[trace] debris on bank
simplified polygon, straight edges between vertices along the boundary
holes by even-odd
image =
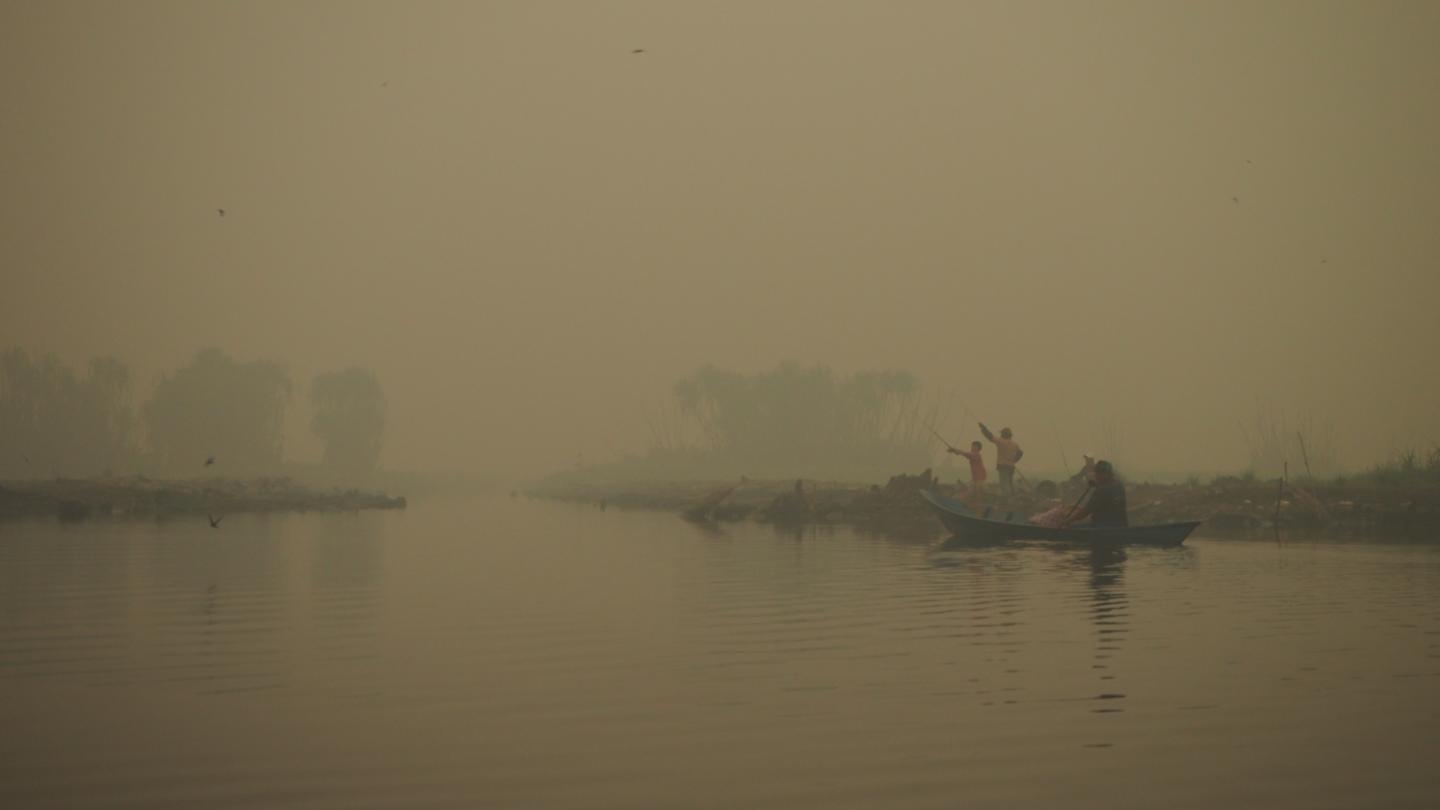
[[[895,475],[882,486],[798,479],[615,484],[550,483],[537,486],[529,494],[558,500],[604,502],[614,506],[672,511],[700,524],[749,520],[777,524],[845,524],[881,530],[905,531],[938,529],[938,521],[917,493],[928,489],[968,500],[968,488],[939,481],[928,468],[920,473]],[[1282,528],[1355,534],[1426,534],[1440,538],[1440,488],[1419,489],[1334,483],[1295,483],[1222,476],[1207,484],[1126,483],[1131,525],[1197,520],[1205,522],[1202,531],[1214,534],[1241,534]],[[1039,513],[1059,502],[1072,503],[1084,493],[1077,482],[1017,482],[1015,495],[1004,500],[992,486],[977,511],[1019,516]]]
[[[406,498],[352,489],[320,489],[297,484],[287,477],[260,478],[249,480],[217,479],[189,480],[161,480],[138,476],[121,478],[36,480],[0,482],[0,517],[55,516],[67,521],[109,517],[152,517],[188,514],[226,514],[246,512],[345,511],[361,509],[398,509],[406,507]]]

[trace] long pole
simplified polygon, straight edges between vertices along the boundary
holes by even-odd
[[[1056,441],[1062,455],[1062,461],[1065,467],[1067,479],[1072,477],[1068,461],[1068,457],[1066,453],[1057,428],[1052,421],[1052,431],[1055,433]]]
[[[1306,470],[1306,478],[1314,481],[1304,437],[1302,432],[1297,431],[1297,436],[1302,454]]]
[[[932,427],[927,424],[926,427],[935,437],[941,440],[946,447],[952,450],[957,449],[952,445]]]
[[[955,399],[961,406],[963,410],[962,418],[966,415],[970,416],[970,418],[978,421],[978,414],[963,400],[957,396]]]
[[[1283,496],[1285,481],[1288,476],[1288,460],[1283,465],[1283,469],[1277,490],[1277,496],[1274,522],[1278,532],[1279,525],[1281,502]]]

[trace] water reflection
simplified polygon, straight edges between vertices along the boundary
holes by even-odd
[[[382,602],[383,551],[380,540],[382,516],[371,512],[332,516],[314,525],[310,544],[308,602],[315,631],[315,640],[311,651],[324,675],[320,680],[325,691],[340,695],[369,697],[376,694],[367,665],[378,662],[382,656],[378,644]]]
[[[283,589],[285,571],[291,566],[290,549],[279,532],[279,524],[274,517],[266,515],[233,515],[226,518],[219,529],[211,529],[204,517],[164,519],[150,524],[153,545],[147,551],[147,582],[155,591],[200,593],[212,588],[227,592],[274,592]]]
[[[937,549],[944,552],[1006,548],[1020,548],[1022,544],[1017,541],[1006,539],[978,538],[963,538],[952,536],[942,541]]]
[[[101,524],[13,523],[0,553],[0,677],[100,684],[153,682],[200,695],[276,689],[291,684],[297,647],[328,662],[369,660],[379,656],[376,645],[383,566],[379,514],[298,516],[230,515],[215,529],[203,517]],[[300,623],[314,624],[316,643],[298,644]]]
[[[378,591],[383,567],[382,550],[380,542],[380,515],[355,513],[333,516],[315,525],[309,565],[312,586],[321,590]]]
[[[1087,574],[1090,594],[1089,615],[1095,631],[1095,648],[1093,669],[1100,673],[1099,678],[1103,681],[1113,681],[1118,677],[1113,667],[1128,632],[1128,614],[1129,602],[1124,587],[1124,569],[1127,558],[1126,550],[1122,546],[1096,545],[1081,555],[1080,563]],[[1117,713],[1123,710],[1119,706],[1108,706],[1092,710],[1097,713]],[[1123,698],[1123,695],[1103,691],[1099,699],[1106,700]]]
[[[777,531],[753,524],[725,524],[717,535],[666,516],[587,508],[582,526],[569,508],[502,499],[417,506],[402,515],[299,515],[273,521],[229,517],[220,531],[201,523],[49,525],[23,535],[0,528],[0,721],[13,730],[0,771],[0,807],[396,806],[681,807],[698,795],[730,807],[1099,807],[1139,795],[1158,805],[1304,807],[1363,797],[1368,806],[1433,806],[1440,560],[1437,550],[1197,542],[1193,551],[914,541],[833,529]]]

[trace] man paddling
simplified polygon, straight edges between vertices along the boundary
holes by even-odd
[[[1002,428],[998,438],[983,423],[979,423],[982,435],[996,446],[996,466],[1002,495],[1007,496],[1013,495],[1015,468],[1025,453],[1013,439],[1013,433],[1009,427]]]
[[[1113,466],[1109,461],[1101,460],[1096,463],[1094,469],[1094,485],[1088,500],[1069,517],[1063,525],[1068,526],[1088,518],[1092,527],[1124,527],[1128,525],[1128,519],[1126,497],[1124,486],[1115,476]]]

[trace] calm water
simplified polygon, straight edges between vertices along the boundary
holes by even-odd
[[[665,515],[495,499],[418,502],[407,512],[227,518],[217,531],[204,522],[0,524],[0,807],[464,807],[468,808],[807,807],[1440,807],[1440,547],[1192,540],[1183,550],[1100,554],[1041,547],[946,549],[930,538],[876,538],[844,530],[792,533],[745,525],[708,533]]]

